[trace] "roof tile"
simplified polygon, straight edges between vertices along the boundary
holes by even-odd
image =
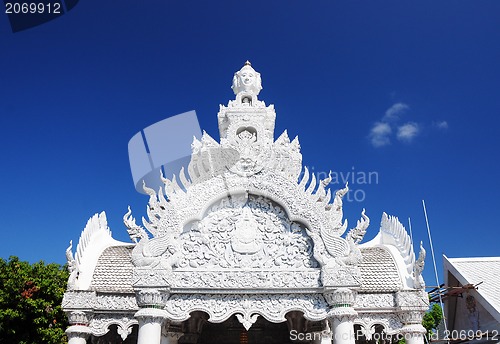
[[[131,253],[134,246],[130,245],[131,246],[115,246],[107,248],[101,255],[98,260],[92,279],[91,287],[97,291],[106,292],[133,292],[132,281],[133,264],[131,260]]]
[[[362,280],[361,291],[374,291],[378,292],[397,291],[401,289],[402,285],[397,266],[391,254],[385,249],[381,247],[370,247],[366,248],[362,248],[363,262],[359,265],[361,272]]]

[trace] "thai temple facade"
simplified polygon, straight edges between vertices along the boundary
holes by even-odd
[[[66,332],[70,344],[103,343],[165,344],[170,343],[250,343],[271,344],[298,343],[347,344],[393,342],[404,336],[407,344],[423,344],[425,330],[421,323],[429,304],[422,276],[425,254],[422,246],[417,259],[410,238],[397,218],[383,214],[378,233],[372,241],[362,243],[371,221],[363,209],[355,226],[349,227],[343,216],[343,198],[349,187],[333,192],[327,187],[332,179],[319,180],[303,166],[298,138],[290,140],[286,131],[276,138],[274,131],[276,115],[273,105],[267,105],[257,98],[262,88],[260,75],[248,62],[234,75],[232,88],[236,97],[225,106],[221,105],[217,116],[220,134],[219,143],[206,133],[193,142],[189,167],[170,180],[161,176],[164,186],[157,191],[144,186],[144,190],[149,196],[146,218],[138,225],[129,208],[123,220],[131,239],[130,244],[113,239],[104,213],[94,215],[83,230],[75,254],[70,246],[66,252],[71,273],[62,304],[71,324]]]

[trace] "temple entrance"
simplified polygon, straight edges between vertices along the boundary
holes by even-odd
[[[248,331],[243,326],[234,315],[222,323],[213,323],[205,322],[201,330],[198,344],[293,344],[311,342],[311,340],[304,341],[305,337],[312,337],[314,332],[323,330],[323,324],[320,322],[313,322],[306,320],[301,312],[293,311],[286,314],[287,321],[279,323],[274,323],[267,320],[260,315],[257,320]]]
[[[257,320],[247,332],[242,324],[237,319],[234,315],[223,323],[205,323],[201,332],[198,344],[256,344],[260,343],[273,344],[288,344],[293,342],[290,339],[290,333],[286,322],[278,323],[271,323],[261,316]]]

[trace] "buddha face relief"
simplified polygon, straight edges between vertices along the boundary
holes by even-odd
[[[255,81],[255,74],[250,70],[245,70],[240,73],[240,79],[243,85],[248,86],[253,85]]]
[[[260,74],[254,70],[248,61],[239,71],[234,74],[232,88],[235,94],[242,92],[249,92],[258,95],[258,94],[262,88]]]

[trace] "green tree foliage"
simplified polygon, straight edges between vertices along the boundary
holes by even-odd
[[[66,341],[64,330],[67,326],[67,319],[61,307],[62,298],[67,285],[68,273],[66,268],[57,264],[46,264],[42,261],[32,264],[22,261],[12,256],[8,261],[0,258],[0,344],[8,344],[60,344]]]
[[[427,335],[429,339],[431,337],[430,336],[433,332],[438,326],[442,319],[442,309],[439,303],[433,303],[428,312],[426,312],[423,318],[422,324],[425,328],[427,331]]]

